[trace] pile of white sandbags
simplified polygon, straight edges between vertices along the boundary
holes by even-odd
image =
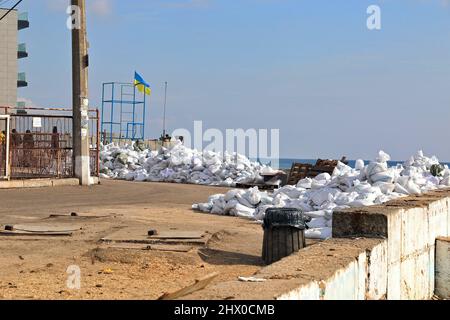
[[[234,186],[238,183],[253,183],[262,182],[260,172],[272,169],[251,161],[246,157],[240,154],[218,153],[207,151],[201,152],[185,147],[178,141],[170,148],[163,148],[159,151],[150,151],[134,144],[123,147],[113,144],[103,146],[100,155],[100,178],[122,179],[132,181],[171,182],[223,186],[229,187]]]
[[[237,216],[257,220],[263,220],[267,208],[274,207],[285,207],[302,209],[304,213],[312,218],[309,224],[310,229],[305,232],[307,238],[325,239],[331,237],[332,214],[335,210],[381,204],[396,198],[450,186],[450,168],[440,166],[437,157],[428,158],[420,151],[403,164],[389,168],[387,163],[390,159],[389,155],[380,150],[377,159],[366,166],[362,160],[357,161],[354,169],[340,162],[332,174],[323,173],[313,179],[307,178],[302,180],[295,186],[285,186],[270,194],[266,192],[260,192],[257,187],[247,190],[232,190],[225,194],[219,194],[209,197],[208,203],[193,204],[193,209],[208,213]]]

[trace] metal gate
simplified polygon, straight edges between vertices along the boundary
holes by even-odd
[[[9,161],[9,169],[6,175],[12,179],[51,178],[69,178],[74,176],[73,157],[73,145],[72,110],[64,109],[27,108],[23,109],[8,108],[10,123],[9,133],[8,137],[10,141],[7,145],[11,148],[6,154]],[[98,176],[99,162],[98,164],[99,153],[98,110],[90,110],[90,116],[89,129],[91,133],[89,142],[91,147],[90,155],[91,163],[91,176]]]
[[[9,135],[6,133],[9,132],[10,119],[8,115],[0,115],[0,180],[9,179],[9,156],[8,158],[9,150]]]

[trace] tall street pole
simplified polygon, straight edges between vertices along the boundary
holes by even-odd
[[[71,0],[71,4],[75,14],[75,19],[79,19],[72,29],[72,69],[73,103],[73,160],[75,177],[79,179],[81,185],[85,186],[90,184],[90,168],[89,145],[89,130],[88,125],[89,121],[88,112],[89,107],[88,92],[88,49],[86,25],[86,13],[85,0]]]
[[[166,113],[167,97],[167,89],[168,83],[166,80],[165,85],[165,91],[164,106],[163,123],[163,137],[165,137],[166,133]]]

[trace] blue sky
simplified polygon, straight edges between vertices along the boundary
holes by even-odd
[[[100,106],[101,83],[107,81],[131,81],[135,69],[154,87],[147,122],[149,137],[158,137],[161,131],[164,80],[169,82],[168,129],[193,128],[193,120],[202,120],[204,128],[279,128],[281,139],[280,149],[282,157],[309,158],[326,157],[373,158],[379,149],[385,150],[395,159],[403,159],[421,149],[444,160],[450,160],[450,133],[448,125],[450,118],[450,4],[444,0],[308,0],[147,0],[143,1],[87,0],[91,66],[90,71],[90,104]],[[30,57],[20,63],[21,70],[27,72],[30,87],[19,90],[19,95],[40,106],[71,106],[71,78],[70,33],[65,27],[67,16],[64,12],[69,0],[25,0],[19,9],[29,11],[31,28],[20,33],[20,40],[27,43]],[[372,4],[380,5],[382,15],[382,30],[370,32],[366,27],[367,7]]]

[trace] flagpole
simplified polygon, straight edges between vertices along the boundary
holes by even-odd
[[[164,107],[163,124],[163,137],[165,137],[166,133],[166,113],[167,97],[167,89],[168,83],[166,80],[165,85],[165,92]]]

